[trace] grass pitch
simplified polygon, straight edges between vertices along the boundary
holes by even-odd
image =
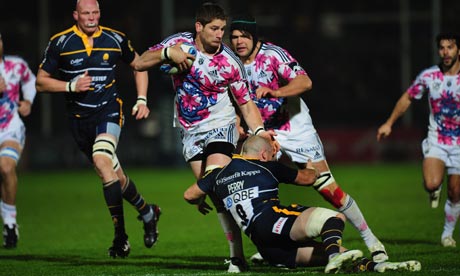
[[[108,257],[107,250],[113,238],[113,231],[109,214],[103,199],[102,186],[93,170],[48,172],[19,172],[18,211],[20,238],[17,249],[11,250],[0,249],[0,275],[91,275],[223,275],[227,271],[223,261],[228,257],[228,247],[215,213],[203,216],[183,200],[183,192],[194,180],[191,170],[129,169],[125,171],[132,178],[147,201],[159,204],[163,212],[159,224],[160,235],[158,243],[151,249],[144,248],[142,223],[136,220],[137,213],[130,205],[125,204],[126,227],[131,245],[131,253],[127,259],[112,259]],[[385,273],[388,275],[460,275],[459,249],[446,249],[439,244],[444,220],[443,208],[447,189],[443,190],[440,208],[434,209],[429,208],[428,197],[422,186],[421,164],[380,164],[376,165],[347,165],[331,166],[339,185],[357,201],[372,230],[384,243],[392,261],[419,260],[422,264],[422,271],[411,273]],[[285,204],[292,203],[333,208],[312,188],[281,185],[281,201]],[[266,266],[251,265],[251,271],[242,275],[286,275],[323,274],[323,267],[301,268],[294,270],[282,270]],[[344,246],[368,252],[357,232],[351,224],[347,223],[344,236]],[[256,252],[255,247],[244,237],[245,252],[248,257]],[[457,229],[454,237],[460,242],[460,236]]]

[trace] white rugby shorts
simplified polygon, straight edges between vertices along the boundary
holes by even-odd
[[[181,133],[183,148],[183,155],[186,162],[198,154],[203,153],[207,145],[213,142],[227,142],[232,144],[236,147],[239,138],[239,134],[235,126],[235,123],[231,123],[231,124],[218,128],[213,129],[209,131],[196,133],[190,133],[180,128]]]
[[[444,162],[447,169],[447,175],[460,175],[460,146],[456,145],[446,145],[438,143],[436,138],[430,136],[422,141],[422,149],[424,158],[430,157],[439,159]]]
[[[294,133],[287,131],[280,131],[276,130],[277,136],[276,134],[275,138],[279,143],[282,149],[278,153],[277,158],[279,159],[282,154],[287,155],[293,162],[302,163],[307,163],[309,159],[313,162],[317,162],[325,160],[324,148],[319,136],[316,132],[311,134],[306,134]]]
[[[14,116],[9,124],[5,129],[1,129],[0,132],[0,144],[1,144],[6,141],[16,141],[23,149],[25,142],[25,131],[26,133],[25,127],[22,121],[19,117],[20,116]]]

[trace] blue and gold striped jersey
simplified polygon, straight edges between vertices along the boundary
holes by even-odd
[[[46,49],[41,63],[40,68],[51,74],[56,74],[59,79],[66,81],[70,81],[87,71],[92,78],[92,83],[89,91],[82,93],[66,93],[67,107],[69,112],[72,117],[87,117],[99,111],[112,101],[116,100],[118,93],[115,82],[115,69],[117,64],[120,59],[128,64],[134,60],[135,56],[135,51],[125,34],[116,30],[101,26],[99,26],[99,30],[93,36],[93,45],[88,44],[88,37],[83,33],[75,25],[64,31],[52,36]]]
[[[235,155],[230,163],[223,168],[217,168],[205,174],[197,183],[200,189],[207,194],[212,194],[216,196],[220,202],[214,202],[214,204],[221,203],[232,215],[234,219],[243,231],[247,232],[252,222],[265,210],[269,209],[273,206],[279,204],[279,191],[278,187],[280,183],[293,184],[297,176],[298,171],[275,161],[265,162],[253,159],[245,159],[240,156]]]

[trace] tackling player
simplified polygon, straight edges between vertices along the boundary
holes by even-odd
[[[421,269],[419,261],[410,261],[398,263],[391,263],[387,262],[377,263],[365,259],[361,260],[363,253],[359,250],[346,250],[341,246],[345,219],[343,214],[328,209],[317,207],[306,207],[298,204],[282,205],[279,198],[279,183],[307,186],[314,185],[320,175],[319,171],[314,168],[310,162],[303,169],[294,169],[275,161],[275,153],[269,141],[261,137],[251,136],[243,143],[241,156],[235,155],[232,161],[224,167],[213,168],[206,172],[205,176],[186,190],[183,198],[191,204],[199,204],[204,200],[205,194],[215,198],[215,202],[228,210],[240,227],[256,246],[263,257],[269,264],[280,267],[294,268],[298,266],[314,266],[325,265],[325,273],[333,273],[344,272],[350,267],[354,270],[362,270],[382,272],[392,270],[402,270],[417,271]],[[322,242],[314,241],[320,237]]]

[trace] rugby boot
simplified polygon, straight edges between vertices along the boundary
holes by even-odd
[[[429,198],[431,206],[431,208],[437,208],[439,205],[439,203],[441,195],[442,186],[439,187],[439,188],[429,193]]]
[[[335,256],[331,258],[325,268],[325,273],[329,274],[332,273],[336,273],[346,271],[351,271],[356,267],[360,260],[360,259],[363,255],[362,251],[358,250],[349,250],[342,253],[339,253],[335,255]]]
[[[388,259],[389,258],[384,246],[380,241],[377,241],[375,244],[370,247],[369,246],[369,250],[373,259],[374,262],[378,263],[387,261]]]
[[[227,272],[230,273],[239,273],[243,272],[248,271],[249,268],[245,260],[240,259],[242,258],[235,257],[231,257],[230,260],[225,260],[225,264],[229,264],[229,266]]]
[[[150,206],[153,212],[153,217],[150,221],[146,222],[142,220],[142,216],[138,215],[138,219],[143,221],[144,226],[143,225],[144,231],[144,245],[148,248],[150,248],[157,242],[159,233],[157,226],[161,213],[161,209],[158,205],[152,204],[148,206]]]
[[[119,235],[115,235],[112,245],[108,250],[108,255],[113,258],[120,257],[120,258],[124,258],[128,256],[130,252],[130,245],[128,240],[128,236],[125,234],[121,234]]]
[[[391,271],[419,271],[421,270],[421,266],[420,262],[415,260],[410,260],[412,261],[396,262],[387,262],[379,263],[375,266],[374,271],[381,273]]]
[[[7,225],[5,224],[3,228],[3,246],[4,248],[9,249],[16,248],[17,244],[19,238],[18,225],[14,224],[13,225],[11,228]]]

